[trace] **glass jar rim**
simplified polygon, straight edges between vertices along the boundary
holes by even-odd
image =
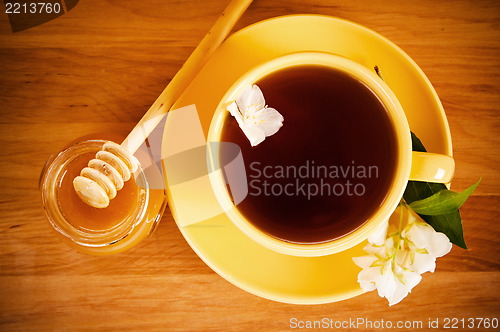
[[[137,204],[135,208],[129,216],[113,227],[105,230],[92,230],[75,227],[62,212],[57,197],[57,187],[67,166],[74,160],[84,154],[99,151],[106,140],[91,139],[79,142],[64,149],[57,154],[49,159],[42,171],[40,182],[40,187],[44,212],[49,222],[55,230],[67,239],[81,246],[88,247],[103,247],[111,245],[125,238],[131,234],[136,226],[145,218],[147,205],[149,200],[149,185],[140,165],[135,175],[136,179],[140,179],[141,184],[139,192],[141,204]]]

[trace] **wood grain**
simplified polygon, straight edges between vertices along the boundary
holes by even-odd
[[[498,188],[500,184],[500,7],[499,1],[403,1],[255,0],[238,24],[236,30],[264,19],[286,14],[315,13],[341,17],[364,25],[391,39],[410,55],[429,77],[442,101],[450,124],[457,167],[453,188],[462,190],[482,176],[483,180],[477,191],[462,209],[466,241],[470,249],[466,251],[455,247],[446,257],[438,259],[436,272],[424,274],[423,280],[401,304],[391,308],[373,292],[343,302],[311,306],[300,306],[277,303],[246,293],[218,276],[198,258],[181,236],[169,212],[165,214],[155,234],[127,253],[105,258],[86,256],[73,251],[58,240],[43,217],[38,188],[39,174],[47,158],[73,139],[91,133],[112,131],[125,136],[161,92],[227,4],[228,0],[151,1],[145,2],[116,0],[112,1],[84,0],[62,17],[26,31],[11,33],[6,14],[0,14],[0,202],[0,329],[5,330],[222,330],[289,330],[292,317],[304,320],[327,318],[346,320],[362,317],[373,320],[421,320],[451,317],[500,317],[500,197]]]

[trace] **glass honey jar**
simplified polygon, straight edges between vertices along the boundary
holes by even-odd
[[[145,238],[152,234],[160,220],[167,203],[165,189],[155,189],[158,185],[151,186],[141,166],[117,193],[106,208],[95,208],[88,205],[79,198],[73,187],[73,180],[81,171],[103,146],[106,141],[102,140],[84,140],[68,147],[50,159],[43,170],[40,182],[40,187],[43,207],[47,218],[51,225],[68,245],[83,253],[95,255],[107,255],[122,252],[133,247]]]

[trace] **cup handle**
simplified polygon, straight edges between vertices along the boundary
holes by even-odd
[[[453,158],[445,155],[432,153],[412,151],[412,162],[409,180],[416,181],[421,181],[439,183],[447,183],[451,181],[454,173],[455,163]]]

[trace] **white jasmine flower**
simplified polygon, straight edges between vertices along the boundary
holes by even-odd
[[[354,263],[363,269],[358,275],[358,281],[363,291],[371,291],[377,289],[379,296],[386,298],[391,306],[401,301],[422,279],[421,274],[425,272],[434,272],[436,258],[443,256],[451,250],[452,245],[446,235],[435,231],[432,227],[417,217],[408,209],[401,207],[399,214],[399,228],[386,222],[368,239],[369,243],[364,249],[368,256],[354,257]]]
[[[419,221],[413,214],[409,214],[409,227],[403,231],[403,236],[407,237],[420,249],[426,249],[428,253],[436,257],[441,257],[448,253],[451,249],[452,245],[445,234],[435,231],[431,226],[424,222]]]
[[[245,89],[237,99],[226,108],[236,120],[253,147],[261,143],[265,138],[274,134],[280,129],[284,120],[283,116],[276,109],[267,107],[264,97],[260,88],[256,85],[251,85]]]
[[[382,267],[380,271],[381,275],[377,277],[375,283],[379,296],[388,298],[394,294],[396,290],[396,282],[395,277],[392,266],[392,261],[386,261]]]
[[[411,269],[421,274],[427,272],[431,272],[432,274],[435,270],[436,264],[435,262],[437,258],[429,254],[421,254],[417,252],[415,252],[412,264],[411,265]]]
[[[382,224],[368,239],[369,243],[372,243],[377,245],[381,245],[385,242],[387,234],[389,223],[388,224],[388,220]]]
[[[389,302],[390,307],[391,306],[398,303],[410,293],[413,287],[414,287],[420,282],[422,278],[420,274],[407,269],[404,269],[400,266],[396,264],[395,266],[396,286],[395,291],[388,297],[386,297]]]
[[[354,257],[353,259],[357,265],[364,269],[358,274],[358,281],[361,287],[365,291],[371,291],[376,289],[376,283],[377,279],[381,274],[381,266],[372,266],[372,264],[378,259],[374,256],[364,256],[360,257]]]

